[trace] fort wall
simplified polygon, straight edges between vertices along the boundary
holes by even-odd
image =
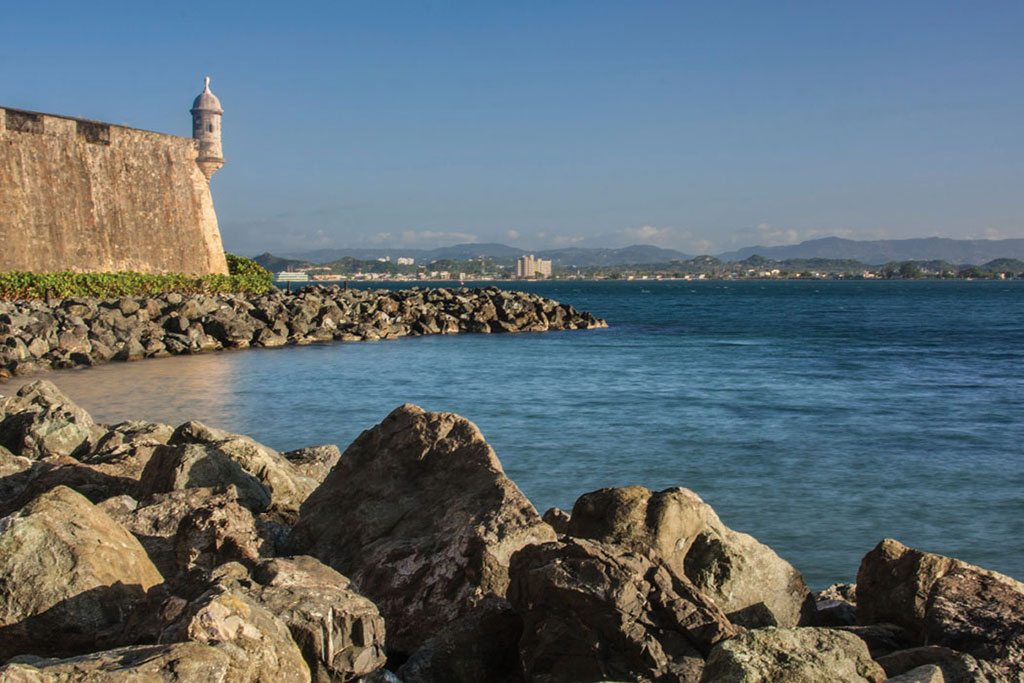
[[[227,267],[207,177],[197,163],[199,144],[192,139],[85,120],[0,108],[0,271],[137,271],[147,273],[176,272],[194,274],[227,273]]]

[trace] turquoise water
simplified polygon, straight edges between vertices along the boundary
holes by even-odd
[[[860,558],[885,535],[1024,579],[1024,282],[555,282],[522,285],[608,319],[608,330],[507,336],[471,335],[221,353],[49,374],[73,397],[105,422],[137,416],[176,423],[192,418],[249,435],[281,450],[327,442],[343,446],[401,402],[463,414],[478,424],[512,477],[541,511],[553,504],[568,509],[581,493],[605,486],[691,487],[713,505],[726,523],[769,544],[801,570],[813,587],[854,579]]]

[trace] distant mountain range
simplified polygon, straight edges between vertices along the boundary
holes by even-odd
[[[562,267],[586,267],[667,264],[689,260],[693,257],[682,252],[650,245],[634,245],[617,249],[573,247],[549,250],[531,251],[496,243],[469,243],[431,249],[383,248],[339,248],[290,253],[282,256],[264,254],[259,257],[262,264],[275,271],[290,266],[331,263],[346,257],[367,260],[389,257],[394,261],[401,256],[414,258],[418,264],[447,260],[459,261],[481,258],[491,259],[496,265],[511,265],[520,256],[530,253]],[[742,261],[756,255],[777,261],[796,259],[850,260],[870,265],[907,261],[941,261],[962,265],[980,265],[999,258],[1024,259],[1024,239],[986,240],[961,240],[942,238],[862,241],[828,237],[784,246],[754,246],[720,254],[717,259],[724,262]]]
[[[414,258],[418,264],[442,260],[469,260],[483,257],[492,260],[500,265],[511,265],[520,256],[532,254],[540,258],[552,260],[555,265],[580,267],[664,263],[687,260],[692,257],[676,250],[665,249],[651,245],[635,245],[617,249],[599,248],[567,248],[537,251],[531,251],[496,243],[470,243],[431,249],[326,249],[286,254],[287,259],[318,264],[333,262],[345,257],[367,260],[388,257],[394,260],[400,257]]]
[[[774,260],[819,258],[834,259],[849,259],[872,265],[903,261],[944,261],[955,264],[979,265],[1000,258],[1024,259],[1024,239],[986,240],[960,240],[936,237],[915,239],[861,241],[830,237],[806,241],[795,245],[769,247],[761,246],[748,247],[719,255],[721,261],[739,261],[756,254]]]

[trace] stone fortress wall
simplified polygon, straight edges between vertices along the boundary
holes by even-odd
[[[0,108],[0,272],[15,270],[41,272],[67,270],[104,272],[130,270],[151,273],[175,272],[193,274],[228,273],[205,165],[200,162],[202,143],[197,140],[75,118]]]

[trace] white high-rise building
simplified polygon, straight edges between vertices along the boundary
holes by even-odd
[[[525,255],[517,259],[515,278],[520,279],[544,278],[552,276],[552,260],[539,259],[531,255]]]

